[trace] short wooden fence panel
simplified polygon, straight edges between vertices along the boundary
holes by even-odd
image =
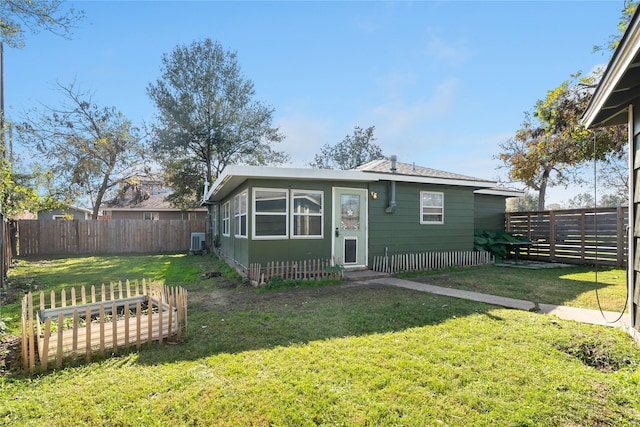
[[[334,259],[316,259],[299,261],[275,262],[267,263],[264,269],[260,263],[254,263],[249,266],[248,277],[253,286],[263,286],[271,279],[275,277],[279,277],[285,280],[291,279],[296,280],[320,280],[330,278],[341,278],[343,275],[343,269],[338,260]]]
[[[142,280],[141,284],[136,280],[133,284],[126,282],[111,283],[108,289],[104,284],[98,290],[92,285],[89,293],[81,286],[79,295],[73,287],[69,295],[62,289],[58,302],[55,292],[51,291],[47,305],[45,292],[40,292],[40,309],[34,314],[33,296],[30,291],[22,300],[22,356],[23,366],[33,373],[36,365],[36,352],[42,370],[47,370],[51,361],[59,368],[65,359],[76,360],[79,356],[91,361],[92,354],[98,351],[102,357],[108,348],[116,355],[121,347],[128,349],[134,345],[138,350],[142,344],[155,341],[162,343],[164,339],[180,339],[187,322],[187,292],[181,288],[173,288]]]
[[[451,252],[431,252],[404,254],[396,254],[385,256],[374,256],[372,270],[382,272],[393,274],[400,272],[405,272],[435,270],[453,267],[459,267],[474,266],[492,264],[494,260],[491,253],[482,251],[455,251]]]

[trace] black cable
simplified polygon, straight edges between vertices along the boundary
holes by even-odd
[[[599,296],[598,279],[598,272],[599,268],[598,259],[598,246],[599,242],[598,237],[597,206],[597,172],[596,141],[596,133],[594,132],[593,142],[594,170],[593,180],[594,184],[594,225],[595,247],[595,292],[599,310],[606,323],[615,323],[622,319],[627,308],[629,296],[628,278],[628,271],[629,267],[628,260],[628,251],[627,254],[627,262],[625,286],[626,290],[625,303],[623,308],[619,316],[615,320],[611,321],[608,320],[602,308]],[[625,229],[625,233],[628,234],[628,225]],[[631,209],[628,214],[631,215]]]

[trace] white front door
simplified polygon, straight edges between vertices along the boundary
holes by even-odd
[[[358,189],[333,187],[333,228],[332,233],[333,237],[332,252],[338,263],[342,264],[345,268],[356,267],[367,267],[367,261],[367,193],[367,189]]]

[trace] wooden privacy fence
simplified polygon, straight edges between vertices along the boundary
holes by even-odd
[[[173,288],[142,280],[140,285],[136,279],[133,285],[127,280],[124,285],[111,283],[108,289],[103,283],[96,296],[96,286],[91,286],[89,295],[82,286],[79,295],[73,287],[68,295],[63,289],[57,303],[55,291],[51,291],[48,303],[44,291],[39,294],[39,310],[34,313],[33,296],[30,291],[22,300],[22,365],[33,374],[36,364],[36,353],[42,370],[46,370],[50,362],[55,361],[55,367],[61,367],[64,360],[69,358],[74,361],[83,355],[88,362],[96,350],[104,357],[106,348],[116,355],[122,346],[126,351],[134,344],[137,350],[145,343],[155,341],[162,343],[164,339],[180,339],[183,330],[187,325],[187,291],[181,288]]]
[[[335,258],[333,259],[318,259],[298,261],[276,262],[267,263],[264,269],[260,263],[254,263],[249,266],[248,277],[253,286],[264,286],[272,277],[279,277],[286,280],[290,279],[297,280],[321,280],[327,278],[341,278],[343,275],[343,268]]]
[[[83,254],[142,253],[175,252],[189,251],[191,242],[191,232],[205,232],[205,220],[117,220],[18,220],[18,252],[20,256]]]
[[[628,207],[581,209],[506,213],[506,230],[515,235],[523,236],[535,244],[519,248],[519,258],[544,261],[583,264],[595,264],[622,267],[626,265],[627,243],[627,233]]]
[[[482,251],[456,251],[452,252],[430,252],[406,254],[396,254],[385,256],[374,256],[372,270],[382,272],[393,274],[400,272],[404,272],[434,270],[457,266],[462,267],[492,264],[494,260],[491,253]]]

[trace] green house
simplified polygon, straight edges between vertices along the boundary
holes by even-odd
[[[243,273],[251,264],[334,258],[346,268],[367,269],[375,256],[395,254],[473,250],[474,228],[504,229],[505,199],[522,193],[496,189],[496,182],[398,162],[393,158],[373,161],[352,170],[341,170],[240,166],[229,166],[205,194],[205,203],[213,205],[210,234],[217,253]]]

